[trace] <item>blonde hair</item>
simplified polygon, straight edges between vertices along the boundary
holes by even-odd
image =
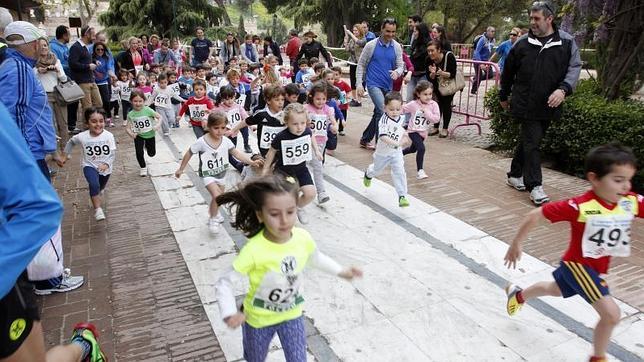
[[[308,123],[309,117],[308,119],[308,114],[305,108],[302,104],[298,103],[290,103],[284,110],[284,124],[288,124],[289,121],[294,115],[299,114],[304,114]]]
[[[239,70],[235,68],[231,67],[227,72],[226,74],[226,78],[229,79],[235,76],[240,77],[241,77],[241,74]]]
[[[361,23],[357,23],[352,26],[356,28],[357,28],[359,36],[357,37],[360,39],[364,38],[366,34],[366,28]]]

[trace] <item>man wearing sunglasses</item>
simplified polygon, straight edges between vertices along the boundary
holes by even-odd
[[[527,36],[521,37],[511,49],[506,59],[501,77],[500,98],[501,106],[512,113],[513,117],[521,123],[521,137],[513,158],[507,181],[508,185],[520,191],[526,190],[530,192],[530,199],[536,206],[550,201],[542,186],[542,175],[540,161],[540,143],[551,121],[559,119],[565,97],[571,94],[578,81],[581,69],[581,62],[579,50],[572,36],[558,28],[554,22],[554,6],[545,1],[539,1],[532,4],[530,11],[530,29]]]
[[[512,47],[516,42],[522,34],[521,29],[515,27],[511,31],[509,35],[509,39],[503,42],[499,45],[490,59],[491,62],[498,62],[499,68],[502,73],[504,67],[505,61]]]

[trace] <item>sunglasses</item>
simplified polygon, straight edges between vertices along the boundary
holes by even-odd
[[[519,35],[515,33],[511,33],[508,35],[513,36],[517,36]]]

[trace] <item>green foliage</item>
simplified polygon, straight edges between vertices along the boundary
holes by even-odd
[[[601,91],[593,80],[585,80],[580,82],[574,94],[566,99],[561,120],[552,122],[543,141],[541,149],[544,155],[556,162],[556,167],[565,172],[582,176],[585,155],[592,147],[616,141],[632,148],[639,160],[638,171],[633,180],[633,189],[644,192],[644,131],[644,104],[636,101],[624,100],[608,101],[600,95]],[[492,132],[491,139],[497,147],[504,149],[513,149],[519,141],[520,125],[506,112],[499,106],[498,89],[493,88],[486,94],[485,104],[492,114],[491,125]]]

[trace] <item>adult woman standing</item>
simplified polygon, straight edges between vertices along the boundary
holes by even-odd
[[[119,68],[125,69],[132,74],[132,77],[136,77],[136,73],[146,67],[149,69],[149,65],[144,58],[142,53],[139,49],[140,40],[135,37],[131,37],[128,41],[129,47],[125,52],[119,61]]]
[[[446,51],[444,52],[452,51],[451,43],[447,40],[446,30],[444,26],[438,25],[432,27],[431,32],[431,38],[434,39],[439,40],[441,43],[442,49]]]
[[[156,34],[151,34],[149,42],[146,47],[148,51],[150,54],[154,54],[155,50],[159,49],[160,45],[160,39],[158,35]]]
[[[55,92],[55,86],[62,82],[68,81],[60,61],[49,49],[49,44],[45,39],[40,39],[40,52],[39,57],[35,66],[36,74],[48,96],[48,102],[50,107],[54,113],[53,125],[56,130],[62,145],[66,144],[66,138],[68,134],[67,129],[67,109],[66,105],[61,105],[57,102]]]
[[[448,134],[447,130],[452,116],[452,102],[455,95],[441,95],[439,88],[439,83],[440,79],[454,79],[456,75],[457,69],[456,56],[450,51],[445,51],[442,47],[440,40],[435,39],[430,42],[427,48],[430,63],[428,68],[430,81],[433,85],[437,99],[441,115],[443,119],[443,125],[439,137],[444,139]],[[433,130],[428,135],[435,135],[439,133],[439,124],[436,123]]]
[[[220,56],[224,65],[227,66],[232,58],[236,58],[241,55],[241,51],[239,42],[235,36],[231,33],[227,33],[222,49],[221,48]]]
[[[415,88],[419,81],[427,79],[428,60],[427,47],[431,39],[429,30],[426,24],[421,22],[415,28],[413,34],[414,41],[411,46],[410,62],[413,64],[414,72],[408,72],[405,78],[405,82],[407,85],[406,101],[408,102],[412,101]]]
[[[326,49],[320,42],[316,41],[317,36],[313,31],[308,31],[303,34],[304,42],[301,46],[300,51],[297,56],[296,61],[303,57],[308,60],[313,57],[319,58],[320,52],[326,60],[329,68],[332,67],[332,60],[331,56]]]
[[[111,93],[111,89],[109,69],[109,62],[110,60],[106,53],[107,49],[105,43],[96,43],[93,48],[93,52],[92,56],[93,62],[96,66],[94,73],[95,81],[98,87],[102,102],[103,102],[103,108],[108,115],[111,114],[110,103]],[[106,119],[108,126],[113,126],[111,118]]]
[[[352,91],[352,99],[349,106],[358,107],[362,105],[356,91],[357,87],[356,74],[358,60],[367,41],[365,35],[364,29],[361,24],[355,24],[350,32],[346,26],[344,26],[345,35],[344,44],[345,48],[349,53],[350,82]]]

